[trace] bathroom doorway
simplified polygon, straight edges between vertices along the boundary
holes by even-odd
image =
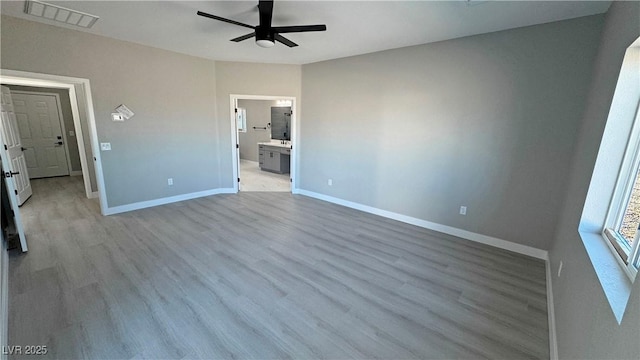
[[[236,191],[292,192],[295,182],[295,98],[287,97],[262,96],[231,95],[232,130],[234,141],[234,171],[237,175]]]

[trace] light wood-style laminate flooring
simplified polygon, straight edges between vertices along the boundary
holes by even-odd
[[[542,261],[309,198],[285,193],[256,192],[214,196],[106,217],[99,215],[97,200],[84,199],[81,177],[33,180],[34,196],[22,208],[30,250],[27,254],[10,252],[10,288],[9,345],[47,345],[49,354],[37,358],[161,359],[320,359],[547,359],[549,354],[545,276],[545,266]]]

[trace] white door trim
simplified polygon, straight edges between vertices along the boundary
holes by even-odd
[[[62,111],[60,96],[59,94],[51,92],[29,91],[16,90],[10,92],[13,94],[19,94],[28,95],[32,94],[37,95],[54,96],[56,100],[56,104],[58,108],[58,114],[64,143],[65,153],[69,174],[70,177],[73,171],[72,168],[70,155],[68,145],[67,130],[64,121],[64,117]]]
[[[108,206],[106,196],[104,189],[105,187],[98,142],[96,123],[89,79],[71,77],[37,73],[4,69],[0,69],[0,83],[25,86],[67,89],[69,93],[80,158],[85,187],[86,196],[89,198],[95,197],[91,189],[89,172],[79,114],[79,110],[77,101],[76,86],[78,86],[83,96],[87,111],[87,117],[89,132],[89,137],[94,160],[94,166],[101,212],[104,215]]]
[[[300,142],[298,137],[297,124],[297,118],[298,114],[296,106],[297,102],[296,97],[288,96],[254,95],[230,94],[230,106],[231,128],[232,155],[234,192],[237,193],[239,190],[238,176],[239,172],[239,149],[236,148],[236,144],[239,144],[239,138],[235,115],[235,110],[238,100],[265,100],[269,101],[282,100],[287,100],[291,101],[292,116],[291,117],[291,143],[292,145],[290,165],[291,191],[294,194],[298,193],[297,181],[298,157],[298,150],[300,147]]]

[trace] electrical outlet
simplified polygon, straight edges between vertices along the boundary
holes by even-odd
[[[101,149],[103,151],[107,151],[111,150],[111,144],[109,143],[100,143]]]
[[[332,186],[333,182],[332,179],[328,179],[328,186]]]
[[[173,184],[173,180],[172,178],[168,178],[167,182],[169,186],[172,186]]]
[[[69,136],[75,136],[75,132],[73,131],[69,131]]]
[[[563,261],[560,261],[560,263],[558,269],[558,277],[562,276],[561,275],[561,274],[563,267]]]
[[[461,206],[460,209],[459,213],[461,214],[459,215],[466,215],[467,211],[467,207],[465,206]]]

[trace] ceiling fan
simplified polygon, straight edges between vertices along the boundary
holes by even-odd
[[[316,31],[326,31],[326,25],[309,25],[287,26],[279,26],[275,27],[271,26],[273,11],[273,1],[268,1],[260,0],[258,4],[259,18],[259,25],[255,26],[250,25],[203,12],[198,11],[197,15],[240,26],[253,29],[254,31],[248,34],[232,39],[230,41],[238,42],[255,37],[257,45],[267,48],[273,47],[276,41],[280,42],[289,47],[294,47],[299,45],[282,36],[281,33],[311,32]]]

